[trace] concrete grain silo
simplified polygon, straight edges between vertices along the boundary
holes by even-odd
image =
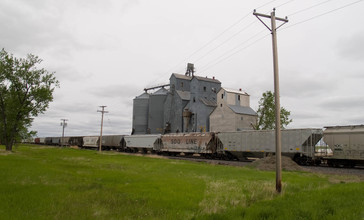
[[[150,95],[146,92],[142,94],[133,99],[133,121],[132,119],[133,134],[146,134],[148,129],[148,121],[149,105],[149,101]]]
[[[164,125],[164,103],[165,103],[168,92],[165,88],[161,88],[149,96],[149,104],[148,125],[149,130],[150,128],[150,133],[153,134],[161,134],[163,133]]]

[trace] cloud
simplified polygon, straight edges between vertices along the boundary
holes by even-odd
[[[335,77],[331,76],[327,73],[323,72],[305,72],[297,70],[291,70],[284,70],[285,74],[280,77],[281,82],[280,83],[281,94],[287,97],[296,98],[308,98],[306,97],[312,98],[327,93],[331,90],[336,87],[339,82],[336,81]]]
[[[326,110],[334,111],[338,112],[347,111],[347,109],[351,109],[352,112],[357,111],[362,112],[364,108],[364,96],[337,96],[335,97],[331,97],[321,102],[320,106]]]
[[[0,13],[1,17],[0,22],[2,29],[0,36],[1,42],[12,50],[17,51],[23,51],[23,53],[34,53],[34,47],[38,51],[42,50],[46,51],[52,48],[52,50],[57,50],[59,45],[62,45],[63,50],[57,51],[68,54],[70,49],[76,45],[77,43],[70,32],[62,28],[62,13],[55,7],[47,7],[47,4],[42,5],[40,1],[33,2],[25,1],[20,3],[16,1],[2,1],[0,4]]]
[[[99,87],[91,88],[87,88],[85,91],[97,97],[104,98],[120,98],[122,99],[127,98],[131,99],[130,98],[137,95],[142,92],[140,92],[136,87],[132,85],[122,84],[113,84],[115,85],[110,85]]]
[[[337,50],[340,56],[341,57],[347,60],[357,61],[358,62],[362,62],[364,58],[364,32],[359,32],[345,38],[341,38],[337,43]]]

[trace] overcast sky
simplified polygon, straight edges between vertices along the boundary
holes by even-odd
[[[132,121],[132,99],[144,92],[143,88],[169,82],[170,73],[184,73],[187,62],[195,63],[196,75],[214,77],[221,81],[223,87],[235,89],[241,88],[251,95],[251,107],[256,110],[262,93],[268,90],[274,90],[273,81],[272,44],[270,32],[252,13],[255,8],[260,13],[270,13],[274,7],[278,17],[288,16],[289,22],[278,29],[278,50],[280,77],[281,105],[291,112],[292,121],[290,128],[322,127],[335,125],[364,124],[364,24],[364,2],[355,0],[261,0],[257,1],[225,0],[193,0],[102,0],[0,0],[0,47],[18,57],[25,57],[29,52],[43,59],[42,67],[55,74],[61,86],[55,90],[53,102],[45,113],[35,119],[32,129],[38,131],[38,136],[61,136],[60,118],[69,119],[65,135],[94,135],[99,133],[101,117],[98,106],[106,105],[109,112],[104,119],[104,134],[130,134]],[[269,19],[262,19],[269,25]]]

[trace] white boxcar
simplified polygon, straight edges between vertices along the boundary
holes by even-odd
[[[99,147],[99,136],[86,136],[88,137],[83,137],[83,147],[88,147],[95,148]]]
[[[144,151],[145,152],[149,150],[150,151],[156,150],[160,148],[161,140],[161,135],[159,134],[155,134],[157,135],[137,135],[125,136],[124,138],[126,147],[126,151],[131,151],[136,152],[140,150]]]
[[[248,130],[250,131],[228,132],[222,132],[217,135],[223,144],[225,152],[228,152],[240,158],[249,157],[261,157],[268,153],[275,153],[275,130]],[[322,137],[322,129],[285,129],[281,131],[282,137],[282,142],[281,151],[283,155],[293,157],[298,154],[302,154],[308,157],[314,157],[315,150],[315,146]]]
[[[339,126],[325,127],[324,136],[324,141],[330,148],[333,152],[333,158],[337,159],[354,160],[364,160],[364,125],[353,125],[349,126]]]

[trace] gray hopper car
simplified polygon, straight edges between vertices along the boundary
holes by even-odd
[[[324,136],[324,141],[330,148],[333,152],[333,156],[324,158],[329,166],[347,166],[352,167],[356,165],[364,165],[364,125],[352,125],[350,126],[337,126],[325,127]]]
[[[90,148],[95,148],[99,147],[99,136],[85,136],[87,137],[83,137],[83,147]]]
[[[141,151],[145,153],[145,152],[149,151],[154,152],[154,151],[159,149],[161,145],[161,136],[162,135],[159,134],[155,135],[138,135],[126,136],[124,137],[125,143],[125,151],[128,152],[136,152]]]
[[[126,135],[107,135],[102,137],[102,145],[103,149],[114,149],[123,150],[125,148],[125,144],[124,137]]]
[[[275,130],[248,130],[250,131],[228,132],[224,132],[218,133],[218,137],[221,141],[224,147],[223,149],[226,154],[232,154],[240,160],[245,160],[249,157],[263,157],[269,154],[275,153]],[[288,129],[286,130],[282,130],[282,144],[281,149],[282,155],[289,156],[297,162],[303,164],[308,162],[311,163],[311,158],[314,158],[315,146],[322,137],[322,129]]]
[[[58,137],[52,137],[51,140],[51,145],[60,145],[60,139],[62,138]]]

